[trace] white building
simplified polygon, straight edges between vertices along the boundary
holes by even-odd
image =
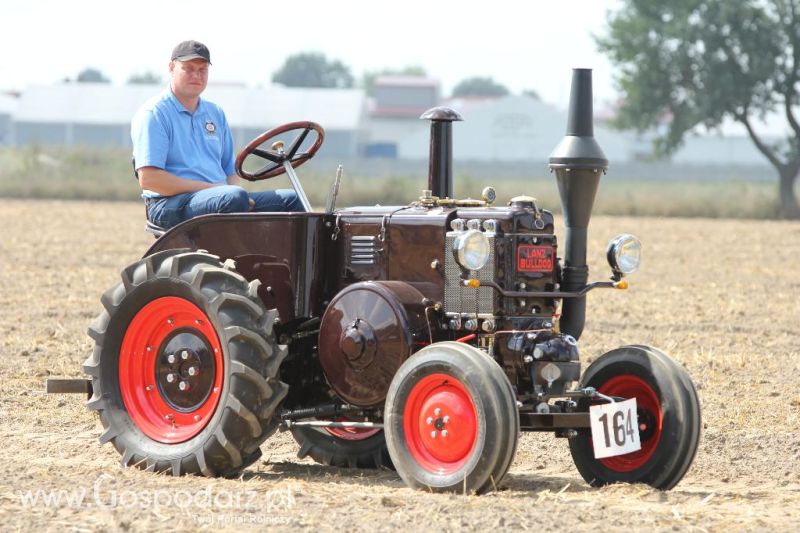
[[[31,87],[23,93],[13,114],[12,135],[15,144],[52,144],[110,146],[130,146],[130,122],[137,109],[146,101],[163,90],[163,86],[149,85],[127,85],[122,87],[99,83],[65,83],[56,85]],[[365,104],[364,91],[333,89],[291,89],[277,85],[255,89],[250,89],[240,85],[210,84],[202,97],[221,105],[232,129],[237,150],[268,129],[287,122],[311,120],[322,124],[326,131],[326,139],[320,154],[332,156],[351,156],[356,154],[361,142]]]

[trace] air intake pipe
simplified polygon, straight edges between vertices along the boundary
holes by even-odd
[[[434,107],[422,114],[420,119],[431,121],[428,189],[430,189],[432,195],[441,198],[453,198],[452,157],[452,122],[464,120],[458,112],[446,107]]]
[[[549,166],[556,176],[566,230],[564,265],[562,272],[561,290],[570,292],[582,289],[588,282],[588,268],[586,261],[588,225],[601,174],[608,168],[608,161],[594,138],[593,132],[592,69],[573,69],[568,122],[566,135],[551,153]],[[585,320],[586,296],[578,298],[564,298],[559,330],[578,339],[583,331]]]

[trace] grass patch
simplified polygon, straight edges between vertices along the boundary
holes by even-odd
[[[123,149],[69,148],[29,146],[20,148],[0,148],[0,196],[18,198],[84,199],[99,200],[138,200],[140,192],[138,184],[132,176],[129,151]],[[748,181],[740,179],[702,181],[635,179],[617,179],[607,176],[602,179],[595,203],[594,214],[645,216],[732,218],[776,218],[778,212],[777,181]],[[403,205],[418,197],[428,181],[425,175],[414,178],[398,177],[377,178],[359,174],[358,167],[347,170],[336,205]],[[498,205],[503,205],[514,196],[524,194],[536,197],[541,207],[556,212],[560,211],[560,202],[554,178],[549,175],[526,178],[496,178],[481,176],[455,175],[455,196],[480,198],[482,188],[490,184],[497,189]],[[311,204],[318,206],[325,204],[333,179],[333,173],[311,163],[298,170]],[[286,176],[246,186],[253,190],[290,187]]]

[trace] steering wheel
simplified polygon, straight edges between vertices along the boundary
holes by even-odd
[[[235,163],[235,171],[241,177],[250,181],[255,181],[278,176],[286,171],[285,162],[289,162],[292,168],[296,168],[312,158],[323,143],[324,137],[324,130],[318,123],[307,121],[299,121],[285,124],[269,130],[254,139],[244,147],[237,157]],[[259,147],[276,136],[295,130],[303,131],[296,137],[287,150],[284,150],[285,143],[281,140],[275,141],[268,150]],[[243,170],[243,162],[251,155],[255,156],[268,162],[254,173]],[[298,152],[310,131],[316,132],[317,138],[313,145],[305,152]]]

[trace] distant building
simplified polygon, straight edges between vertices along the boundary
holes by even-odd
[[[453,123],[453,157],[458,160],[537,161],[546,160],[557,143],[563,138],[567,121],[566,113],[532,97],[511,95],[497,98],[454,98],[443,103],[463,115],[464,121]],[[596,125],[595,134],[609,159],[621,160],[629,158],[631,144],[629,136]],[[400,158],[414,159],[427,158],[429,149],[427,141],[429,127],[426,122],[419,121],[427,125],[422,129],[398,141],[398,154]]]
[[[162,85],[127,85],[122,87],[99,83],[65,83],[56,85],[31,87],[23,93],[14,112],[11,126],[15,144],[28,144],[32,143],[101,146],[131,146],[130,133],[130,120],[140,106],[163,89]],[[278,85],[257,89],[250,89],[240,85],[210,84],[202,96],[220,105],[224,110],[233,133],[237,150],[263,132],[281,124],[302,120],[310,120],[322,124],[326,131],[326,139],[320,154],[330,156],[355,156],[362,142],[361,137],[365,107],[364,93],[360,90],[289,88]]]
[[[403,139],[418,133],[428,131],[429,127],[427,123],[419,120],[420,115],[425,111],[440,104],[439,82],[430,78],[407,76],[382,76],[375,79],[374,87],[374,97],[369,101],[368,108],[369,121],[364,155],[368,157],[398,158],[398,143]]]
[[[565,133],[567,113],[532,97],[511,95],[487,98],[457,98],[442,100],[438,81],[424,77],[382,76],[375,79],[374,96],[368,99],[361,89],[293,88],[276,85],[260,88],[248,88],[241,84],[210,83],[203,96],[220,105],[226,112],[237,150],[264,131],[285,123],[308,120],[319,123],[326,130],[326,138],[319,155],[336,159],[364,157],[403,160],[426,160],[429,154],[430,123],[419,118],[424,111],[438,105],[450,106],[463,116],[464,122],[453,123],[453,156],[456,161],[544,162]],[[130,121],[137,109],[147,100],[158,94],[166,85],[135,85],[117,86],[101,83],[62,83],[54,85],[29,87],[18,98],[0,94],[0,144],[44,144],[130,147]],[[688,136],[685,143],[671,158],[672,163],[684,165],[766,165],[765,159],[746,136]],[[652,136],[620,131],[607,127],[600,112],[595,123],[595,136],[612,165],[648,161],[652,155]]]

